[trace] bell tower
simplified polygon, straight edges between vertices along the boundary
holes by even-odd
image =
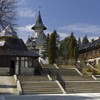
[[[45,36],[44,31],[45,30],[47,29],[45,25],[44,25],[42,20],[40,11],[39,10],[38,15],[36,21],[34,25],[31,29],[34,30],[34,35],[28,38],[27,42],[26,43],[27,46],[30,50],[32,48],[32,44],[34,40],[36,44],[36,49],[40,49],[38,50],[41,51],[42,47],[45,42],[46,38],[46,34]]]
[[[32,28],[35,32],[33,38],[38,38],[41,34],[45,33],[43,31],[47,29],[43,23],[42,20],[40,10],[35,24]]]

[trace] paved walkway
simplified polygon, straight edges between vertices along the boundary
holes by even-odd
[[[17,94],[16,82],[15,84],[14,79],[14,78],[10,76],[0,76],[0,94]]]
[[[61,94],[55,95],[29,95],[25,96],[27,95],[15,96],[16,95],[12,96],[13,95],[7,96],[9,95],[5,96],[0,96],[0,100],[100,100],[100,94],[90,94],[92,93],[88,94],[87,93],[85,94],[75,94],[67,95],[69,94],[63,95],[59,95]]]

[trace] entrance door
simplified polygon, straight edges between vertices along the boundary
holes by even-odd
[[[15,61],[11,61],[10,68],[10,75],[14,75],[15,73]]]

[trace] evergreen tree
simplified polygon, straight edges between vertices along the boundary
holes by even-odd
[[[87,37],[87,36],[86,34],[82,41],[82,44],[86,44],[90,42],[89,41]]]
[[[57,48],[58,43],[57,45],[58,41],[58,35],[56,31],[53,31],[53,33],[51,33],[48,46],[48,53],[49,63],[51,64],[55,63],[55,60],[57,56],[57,54],[58,46]]]
[[[68,59],[69,57],[69,48],[68,50],[69,42],[69,37],[65,38],[65,39],[61,41],[60,46],[60,54],[64,59]]]
[[[49,35],[48,33],[45,41],[43,45],[42,51],[41,55],[42,53],[42,58],[46,59],[44,58],[48,57],[48,47],[49,39]]]
[[[69,38],[69,58],[70,64],[74,64],[76,62],[77,58],[77,41],[75,37],[73,32],[71,32],[71,34]]]
[[[77,43],[78,47],[82,46],[81,45],[81,40],[79,36]]]
[[[60,36],[58,35],[56,30],[54,30],[53,33],[55,34],[56,46],[56,58],[59,57],[59,53],[60,43]]]

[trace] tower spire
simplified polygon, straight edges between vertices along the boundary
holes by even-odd
[[[39,9],[39,13],[35,24],[32,28],[34,30],[36,30],[38,28],[43,28],[43,30],[46,30],[47,29],[43,23],[42,20],[40,11]]]

